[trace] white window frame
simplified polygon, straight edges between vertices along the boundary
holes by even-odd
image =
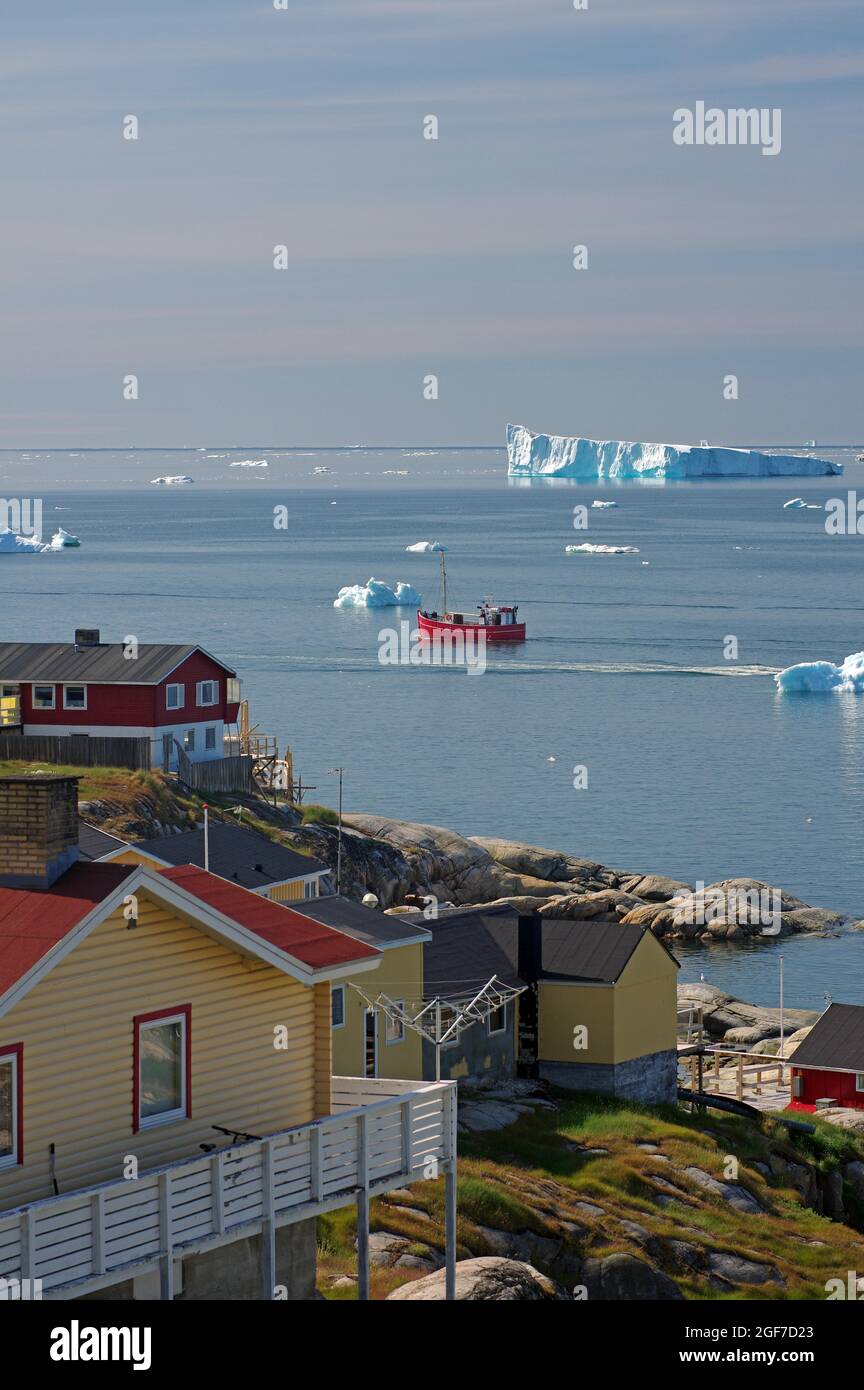
[[[226,683],[226,702],[229,704],[236,704],[241,702],[241,691],[242,683],[240,679],[235,677],[228,677]]]
[[[200,681],[196,683],[196,707],[211,707],[219,704],[219,681],[215,679]],[[204,699],[204,693],[205,687],[212,687],[213,695],[213,699]]]
[[[180,1012],[176,1014],[160,1016],[147,1022],[138,1024],[138,1114],[136,1118],[138,1130],[147,1130],[188,1118],[188,1085],[187,1064],[188,1050],[187,1029],[188,1025],[186,1012]],[[141,1072],[143,1059],[143,1037],[146,1030],[160,1028],[172,1023],[180,1023],[180,1052],[181,1102],[179,1107],[153,1116],[145,1117],[141,1114],[143,1089]]]
[[[69,710],[86,711],[88,707],[88,688],[86,684],[80,683],[63,684],[63,710]],[[79,689],[83,691],[83,704],[69,704],[67,698],[67,691],[71,689]]]
[[[56,707],[56,685],[49,683],[33,683],[31,687],[32,703],[33,710],[54,710]],[[37,703],[36,691],[40,689],[44,690],[51,689],[51,704],[46,704]]]
[[[216,750],[216,726],[205,727],[204,734],[204,751],[211,749]]]
[[[304,891],[303,895],[305,901],[318,898],[319,894],[319,883],[317,878],[310,881],[304,881]]]
[[[503,1001],[495,1010],[491,1011],[487,1019],[487,1036],[498,1036],[506,1032],[508,1027],[507,1012],[507,1002]],[[503,1025],[499,1028],[495,1028],[491,1027],[493,1011],[495,1013],[499,1012],[503,1014]]]
[[[384,1038],[385,1046],[396,1045],[405,1041],[405,1030],[404,1023],[400,1020],[394,1023],[385,1011],[385,1019]],[[392,1027],[398,1027],[398,1036],[392,1037],[388,1036]],[[405,1000],[395,1000],[394,1002],[399,1008],[404,1010]]]
[[[864,1092],[864,1072],[857,1072],[855,1075],[855,1086],[856,1092]]]
[[[196,751],[196,739],[195,737],[196,731],[194,727],[185,729],[183,736],[183,750],[187,753]]]
[[[166,687],[166,710],[179,710],[185,708],[185,687],[183,683],[169,683]],[[171,692],[179,692],[178,703],[172,703],[170,698]]]
[[[331,1027],[333,1031],[341,1029],[346,1026],[346,995],[347,991],[345,985],[331,986]],[[342,1017],[340,1023],[333,1022],[333,1000],[337,995],[341,996],[342,1003],[341,1010]]]
[[[20,1083],[19,1079],[20,1055],[17,1050],[4,1051],[0,1047],[0,1065],[11,1064],[12,1071],[11,1082],[11,1127],[12,1153],[0,1157],[0,1171],[19,1166],[21,1161],[19,1149],[20,1117],[18,1108]]]

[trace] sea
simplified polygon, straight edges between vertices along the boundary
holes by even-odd
[[[105,640],[197,642],[238,669],[255,725],[289,746],[310,800],[333,805],[338,792],[334,768],[343,767],[345,808],[521,840],[632,870],[656,871],[691,882],[755,875],[812,903],[864,919],[862,832],[864,694],[780,695],[773,674],[792,663],[842,659],[864,647],[864,534],[828,535],[825,503],[864,486],[858,446],[820,446],[815,453],[845,464],[844,478],[600,484],[508,479],[504,449],[421,445],[398,448],[222,446],[177,450],[38,450],[0,452],[0,495],[41,500],[46,537],[59,525],[81,539],[79,550],[0,558],[1,640],[70,641],[75,627],[97,627]],[[413,609],[336,609],[339,588],[376,579],[412,584],[431,608],[439,605],[439,556],[405,550],[422,539],[446,546],[450,605],[470,607],[483,596],[518,603],[529,640],[511,650],[490,648],[482,675],[459,668],[382,664],[382,633],[414,618]],[[864,1004],[864,932],[850,928],[832,936],[680,947],[683,980],[703,979],[757,1003],[776,1003],[779,955],[784,955],[787,1004],[821,1009],[827,997]],[[635,547],[636,554],[567,554],[564,547],[585,543]],[[187,485],[154,485],[152,478],[181,475],[195,479]],[[795,496],[811,506],[783,508]]]

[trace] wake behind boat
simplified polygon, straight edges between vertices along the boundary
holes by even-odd
[[[518,621],[518,605],[496,604],[490,599],[481,600],[473,612],[462,610],[449,610],[447,603],[447,581],[445,557],[443,551],[440,555],[442,592],[441,611],[418,610],[417,616],[418,628],[424,636],[439,640],[461,634],[463,638],[479,639],[488,642],[521,642],[526,640],[526,624]]]

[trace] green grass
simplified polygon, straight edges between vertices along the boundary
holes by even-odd
[[[324,806],[310,803],[301,807],[296,807],[303,825],[318,823],[319,824],[338,825],[338,816],[336,812]]]

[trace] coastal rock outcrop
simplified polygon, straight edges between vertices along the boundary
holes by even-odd
[[[456,1265],[456,1299],[463,1301],[569,1301],[569,1295],[558,1285],[527,1263],[497,1256],[484,1256],[461,1261]],[[445,1271],[441,1270],[415,1281],[401,1286],[388,1295],[387,1301],[439,1301],[445,1298]]]

